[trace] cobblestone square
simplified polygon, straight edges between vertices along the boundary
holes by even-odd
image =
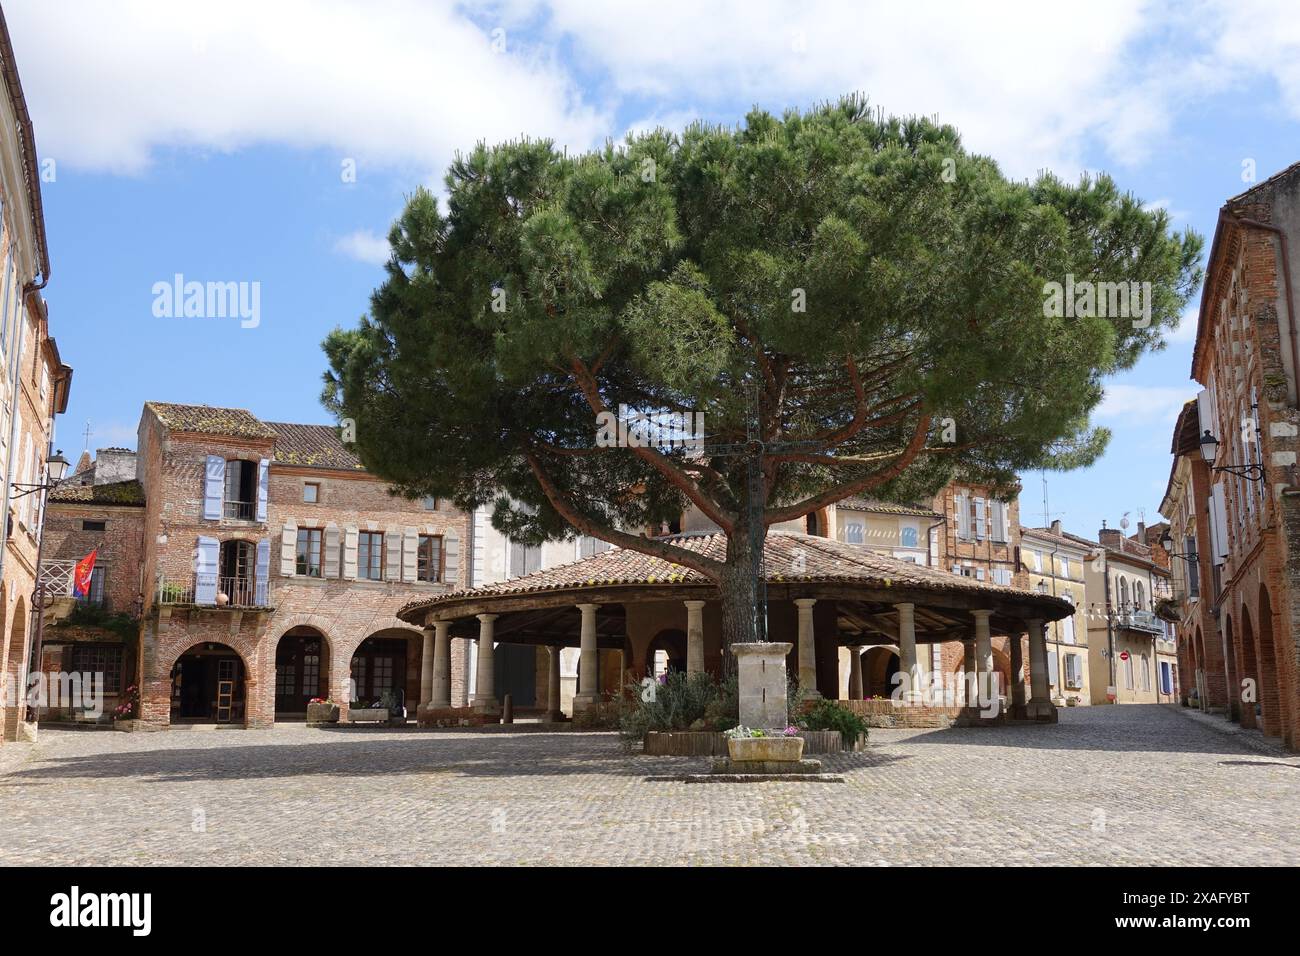
[[[1267,753],[1166,705],[1063,709],[1057,726],[935,730],[874,730],[867,751],[823,759],[845,783],[688,784],[646,781],[647,776],[705,768],[706,760],[627,756],[615,734],[386,730],[319,730],[283,725],[271,730],[207,730],[140,734],[42,729],[39,743],[0,747],[0,864],[363,865],[446,864],[564,865],[937,864],[1157,865],[1162,864],[1294,865],[1300,862],[1300,758]]]

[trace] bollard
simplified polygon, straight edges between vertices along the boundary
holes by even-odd
[[[513,710],[512,695],[508,693],[504,695],[501,722],[503,724],[513,724]]]

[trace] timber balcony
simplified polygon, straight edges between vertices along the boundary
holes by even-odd
[[[196,574],[184,577],[159,577],[155,600],[158,605],[167,607],[188,606],[227,608],[237,610],[265,610],[269,608],[269,594],[260,594],[256,581],[250,577],[217,577],[214,592],[211,576]]]

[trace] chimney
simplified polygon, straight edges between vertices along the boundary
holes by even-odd
[[[1061,535],[1062,533],[1062,527],[1060,519],[1053,519],[1050,526],[1052,534]]]
[[[113,447],[97,449],[96,453],[94,481],[95,485],[136,479],[136,453],[129,449]]]
[[[1104,547],[1120,551],[1124,551],[1124,535],[1122,530],[1103,527],[1098,533],[1098,541]]]

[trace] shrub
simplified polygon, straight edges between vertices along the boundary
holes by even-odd
[[[839,730],[845,748],[852,748],[859,739],[866,740],[868,732],[868,727],[864,719],[859,715],[835,701],[824,699],[811,703],[798,718],[799,725],[807,730],[819,731],[824,730]]]
[[[709,674],[702,672],[688,675],[677,671],[670,671],[653,684],[636,683],[628,685],[628,691],[621,703],[618,722],[620,733],[631,740],[643,740],[646,733],[654,731],[684,731],[701,722],[709,730],[726,730],[736,725],[738,709],[735,677],[719,683]]]

